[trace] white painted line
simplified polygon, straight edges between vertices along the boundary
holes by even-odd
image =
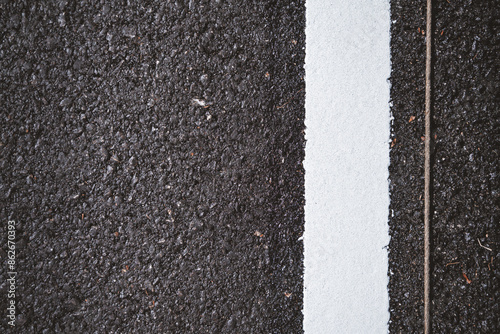
[[[389,93],[390,57],[390,14],[389,0],[306,0],[306,123],[305,190],[305,253],[304,328],[306,334],[337,333],[387,333],[389,317],[388,278],[388,253],[386,247],[389,242],[388,224],[389,200],[388,177],[390,125]]]

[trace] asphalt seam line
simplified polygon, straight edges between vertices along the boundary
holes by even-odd
[[[425,93],[425,185],[424,221],[424,333],[429,334],[431,330],[430,313],[430,231],[431,227],[430,214],[431,201],[430,197],[431,177],[431,158],[430,154],[431,144],[431,104],[432,82],[431,83],[432,68],[432,0],[427,0],[426,37],[426,70]]]

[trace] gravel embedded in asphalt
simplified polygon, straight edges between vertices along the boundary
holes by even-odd
[[[499,20],[498,5],[493,1],[434,1],[434,31],[433,134],[434,138],[432,171],[433,183],[431,278],[432,324],[434,333],[496,333],[500,331],[498,319],[499,309],[499,222],[499,126],[498,97],[499,85],[498,70]],[[424,141],[425,29],[425,2],[402,0],[391,1],[392,37],[392,110],[393,116],[391,162],[390,171],[391,189],[390,226],[391,240],[389,251],[391,333],[408,333],[423,332],[423,237]]]
[[[115,0],[103,4],[95,1],[44,3],[1,2],[0,27],[3,36],[0,46],[1,155],[0,164],[2,202],[0,220],[14,219],[17,223],[17,333],[91,332],[224,333],[302,333],[302,241],[303,223],[304,69],[304,1],[248,2],[214,0],[210,1],[155,1],[138,5]],[[0,268],[2,296],[7,292],[5,265]],[[7,330],[7,319],[2,317],[0,329]],[[5,310],[7,300],[2,298],[0,307]],[[6,229],[2,229],[1,240],[6,240]]]
[[[16,327],[12,330],[2,316],[0,330],[21,333],[87,332],[258,333],[302,333],[303,206],[305,5],[304,1],[240,2],[232,0],[132,3],[121,1],[94,1],[42,3],[0,2],[0,218],[4,227],[10,219],[16,220]],[[499,333],[499,166],[498,68],[499,8],[495,1],[435,1],[433,197],[432,272],[432,323],[435,332]],[[425,2],[406,0],[391,0],[392,128],[390,179],[391,202],[389,259],[390,333],[423,332],[423,166],[425,42]],[[0,295],[8,295],[7,265],[0,266]],[[0,256],[6,264],[7,243],[2,242]],[[7,228],[1,228],[0,240],[7,240]],[[0,307],[6,310],[8,299],[0,298]]]

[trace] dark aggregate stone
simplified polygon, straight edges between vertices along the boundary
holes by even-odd
[[[25,243],[17,255],[17,327],[12,331],[2,316],[0,332],[35,333],[302,333],[303,243],[298,240],[303,232],[304,83],[305,1],[202,1],[117,1],[1,2],[0,7],[0,220],[16,219],[18,227],[17,237]],[[0,280],[4,282],[7,266],[0,266]],[[6,240],[6,228],[1,228],[0,240]],[[0,308],[6,309],[6,299],[1,297]]]
[[[500,35],[499,8],[497,1],[434,1],[434,95],[433,135],[435,139],[432,154],[433,189],[431,303],[433,333],[500,333],[499,240],[499,159],[500,137],[498,57],[498,48]],[[389,251],[390,333],[423,333],[423,239],[424,143],[422,139],[424,135],[425,37],[425,1],[391,0],[392,108],[393,116],[390,176],[391,202],[389,222],[391,237]],[[479,242],[492,250],[481,247]]]

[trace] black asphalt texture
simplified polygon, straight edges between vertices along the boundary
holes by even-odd
[[[303,249],[301,238],[304,226],[304,105],[305,1],[240,1],[230,0],[182,1],[62,1],[2,1],[0,5],[0,183],[1,257],[0,280],[0,332],[31,333],[302,333]],[[7,221],[16,221],[15,327],[9,326],[6,312],[8,304]]]
[[[0,258],[1,332],[24,333],[302,333],[303,267],[304,192],[304,107],[305,1],[249,1],[221,0],[191,1],[68,1],[40,2],[0,1]],[[499,219],[500,215],[499,162],[500,138],[498,56],[500,41],[500,18],[497,0],[435,1],[433,111],[432,324],[434,333],[499,333]],[[423,241],[425,29],[425,1],[391,0],[391,110],[394,117],[391,135],[389,281],[391,333],[423,333]],[[15,262],[9,262],[8,236],[15,234]],[[15,327],[10,327],[7,308],[15,301]],[[15,230],[8,230],[10,221],[15,221]],[[15,298],[8,297],[14,287]]]
[[[498,1],[434,1],[434,33],[433,131],[432,170],[433,184],[431,276],[432,324],[433,333],[500,333],[500,268],[499,238],[500,198],[499,177],[500,133],[498,55],[500,44],[500,7]],[[423,333],[423,275],[424,111],[426,10],[425,1],[393,0],[391,4],[391,54],[392,58],[391,93],[393,115],[390,176],[391,201],[389,222],[391,238],[389,250],[390,333]]]

